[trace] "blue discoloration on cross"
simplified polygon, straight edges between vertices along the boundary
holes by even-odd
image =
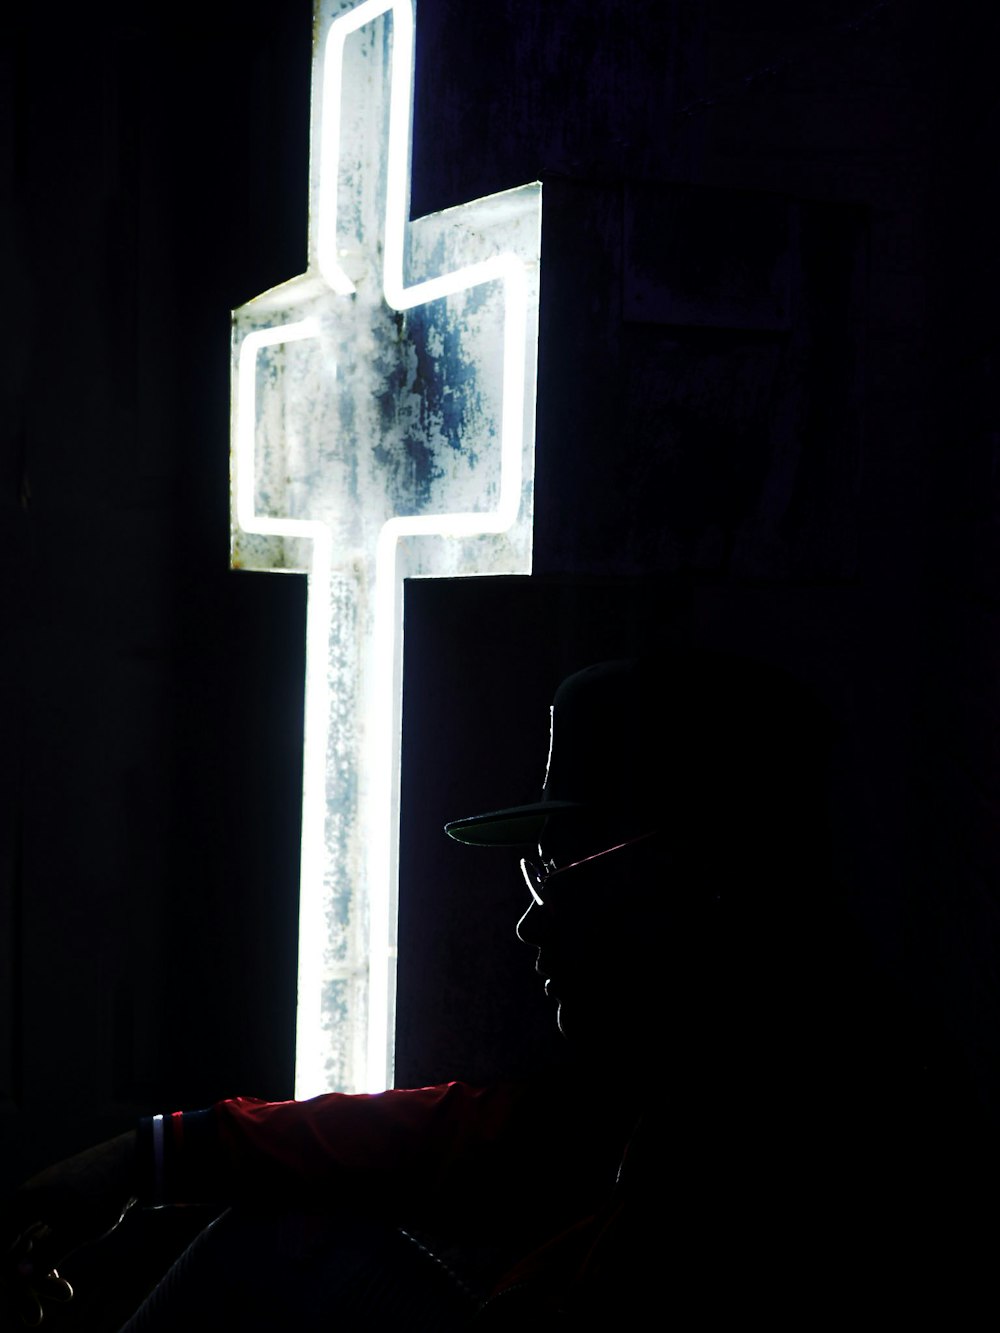
[[[308,571],[309,581],[296,1094],[381,1088],[390,1082],[393,1019],[402,579],[407,576],[518,573],[530,570],[534,384],[541,187],[528,186],[419,220],[407,221],[413,30],[412,0],[372,0],[353,8],[320,0],[316,27],[309,271],[240,308],[234,315],[233,564],[246,568]]]

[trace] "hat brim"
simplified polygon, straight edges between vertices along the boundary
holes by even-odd
[[[546,823],[553,815],[577,811],[584,808],[580,802],[550,800],[485,813],[449,822],[444,828],[448,836],[461,843],[476,846],[518,846],[536,843]]]

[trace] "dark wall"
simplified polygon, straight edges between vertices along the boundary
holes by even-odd
[[[401,1078],[487,1073],[518,1058],[520,1027],[548,1021],[506,930],[518,887],[424,830],[480,801],[530,794],[540,775],[546,702],[562,670],[651,636],[648,620],[795,668],[824,697],[840,724],[835,791],[840,875],[887,966],[934,1012],[991,1105],[997,1101],[996,721],[994,265],[996,124],[990,73],[998,36],[984,6],[957,20],[921,3],[513,0],[493,5],[419,0],[413,206],[419,214],[541,177],[545,183],[535,582],[529,587],[418,587],[408,597],[403,909]],[[0,1089],[6,1178],[157,1106],[201,1103],[232,1092],[290,1093],[304,609],[303,582],[228,572],[228,310],[304,267],[311,12],[297,3],[170,6],[169,14],[105,3],[59,17],[29,11],[3,37],[0,124],[5,309],[0,468],[0,707]]]
[[[300,580],[243,578],[228,571],[229,310],[304,264],[311,15],[308,5],[171,6],[165,11],[103,4],[26,11],[3,33],[0,108],[5,344],[0,380],[3,484],[0,490],[0,685],[4,731],[0,751],[0,1118],[5,1179],[129,1121],[143,1106],[198,1102],[249,1087],[276,1097],[290,1092],[305,588]]]

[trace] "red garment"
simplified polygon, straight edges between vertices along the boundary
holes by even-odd
[[[594,1245],[609,1226],[616,1231],[622,1202],[613,1195],[633,1110],[608,1099],[600,1088],[586,1089],[554,1081],[537,1084],[505,1084],[479,1088],[460,1083],[370,1095],[331,1094],[304,1101],[271,1103],[244,1097],[218,1103],[209,1111],[164,1117],[162,1203],[215,1201],[342,1210],[397,1223],[443,1241],[449,1247],[494,1247],[511,1272],[499,1281],[498,1311],[509,1309],[523,1326],[525,1294],[533,1312],[553,1314],[576,1283],[586,1289]]]

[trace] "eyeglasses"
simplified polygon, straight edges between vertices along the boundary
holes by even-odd
[[[536,905],[540,907],[546,907],[546,899],[543,895],[547,885],[554,879],[570,871],[590,865],[604,858],[645,841],[655,836],[654,830],[597,852],[564,866],[547,868],[526,858],[521,859],[520,868],[527,887]]]

